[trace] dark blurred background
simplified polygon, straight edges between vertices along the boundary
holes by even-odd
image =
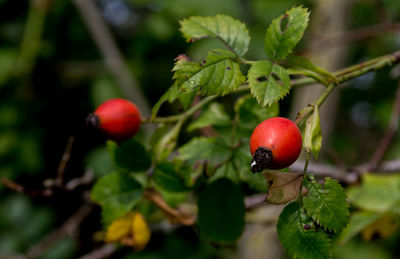
[[[171,85],[173,59],[183,52],[194,59],[204,57],[205,51],[220,44],[212,39],[188,44],[179,33],[179,20],[193,15],[208,16],[220,13],[230,15],[246,23],[252,38],[247,58],[252,60],[266,58],[263,48],[265,31],[271,20],[293,6],[301,4],[311,9],[311,23],[303,41],[295,52],[307,56],[322,67],[332,71],[400,49],[400,0],[316,0],[312,1],[262,0],[89,0],[60,1],[42,0],[0,0],[0,176],[15,181],[32,190],[43,188],[43,181],[56,177],[57,169],[69,137],[75,135],[75,142],[65,175],[66,180],[81,176],[90,168],[97,178],[108,172],[111,165],[102,136],[85,128],[85,117],[104,101],[112,97],[139,98],[142,114],[148,117],[149,109]],[[400,73],[400,65],[370,73],[344,84],[325,106],[322,121],[325,144],[320,162],[333,163],[338,159],[348,166],[360,164],[370,157],[388,125]],[[81,192],[56,192],[51,197],[29,196],[12,191],[0,184],[0,255],[25,253],[43,238],[56,229],[81,206]],[[227,249],[220,250],[199,241],[195,231],[190,228],[181,228],[167,235],[155,232],[147,250],[135,255],[128,249],[121,250],[112,258],[216,258],[233,256]],[[62,238],[40,258],[76,258],[90,251],[96,246],[95,234],[101,227],[98,208],[83,221],[78,235]],[[305,87],[292,92],[280,103],[281,115],[292,117],[305,104],[315,99],[313,91]],[[376,242],[368,246],[371,258],[390,258],[395,256],[396,237],[386,243]],[[348,245],[345,255],[354,254],[351,258],[366,258],[364,254],[356,254],[367,246],[359,240]],[[399,158],[400,154],[400,139],[396,138],[386,155],[387,159]],[[160,116],[178,112],[180,108],[177,104],[165,104],[160,112]],[[92,3],[103,24],[88,25],[88,21],[96,21],[87,3]],[[275,250],[281,250],[278,243],[271,241]],[[111,32],[112,40],[108,42],[108,32]],[[339,252],[337,258],[346,258]],[[319,85],[312,89],[323,89]],[[266,252],[264,258],[271,254]]]

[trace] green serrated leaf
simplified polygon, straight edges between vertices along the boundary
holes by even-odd
[[[284,59],[291,53],[293,49],[301,39],[303,36],[304,32],[308,25],[309,19],[309,13],[307,9],[302,7],[294,7],[286,12],[285,14],[272,21],[270,25],[267,30],[264,44],[264,48],[266,53],[270,59],[275,60],[280,60]]]
[[[255,98],[250,95],[246,95],[238,99],[235,105],[235,111],[239,118],[240,122],[238,126],[249,129],[253,130],[260,122],[269,118],[279,116],[279,103],[274,103],[268,107],[261,107],[257,102]]]
[[[239,64],[234,61],[235,56],[232,52],[225,50],[217,49],[209,52],[206,58],[199,63],[191,62],[186,62],[175,66],[173,70],[174,74],[173,79],[175,79],[175,84],[181,89],[186,92],[197,92],[202,95],[223,95],[232,92],[245,82],[245,77],[241,72]]]
[[[306,58],[300,56],[290,55],[289,55],[285,61],[285,63],[291,70],[291,74],[301,74],[305,76],[313,78],[326,86],[330,85],[329,84],[337,81],[336,77],[331,73],[315,65],[309,60]]]
[[[190,131],[212,125],[213,126],[226,126],[231,124],[231,120],[228,114],[226,113],[223,105],[219,103],[213,103],[208,106],[208,107],[197,119],[188,126],[188,130]]]
[[[91,192],[91,199],[103,207],[103,219],[106,224],[108,224],[117,218],[122,216],[131,210],[140,200],[142,193],[142,186],[126,173],[114,172],[100,178],[94,186]]]
[[[225,244],[230,244],[235,242],[241,235],[243,231],[245,223],[244,219],[245,213],[244,196],[240,188],[230,180],[224,178],[213,182],[200,193],[198,200],[198,223],[200,234],[206,240],[214,243]]]
[[[197,138],[194,138],[189,142],[181,147],[178,151],[179,155],[178,154],[179,159],[187,161],[193,165],[198,162],[203,161],[207,161],[209,165],[214,166],[218,164],[226,161],[231,155],[231,151],[228,146],[218,138],[212,138],[201,137]]]
[[[289,75],[284,68],[276,64],[272,64],[272,63],[266,60],[261,60],[263,61],[258,61],[252,65],[248,73],[248,77],[249,85],[251,93],[257,100],[263,106],[267,105],[271,105],[284,97],[289,91],[291,87]]]
[[[153,179],[154,181],[157,185],[158,186],[166,191],[173,192],[183,192],[188,191],[188,188],[185,186],[183,181],[177,173],[173,163],[168,162],[165,162],[158,164],[155,169],[155,171],[153,175]]]
[[[306,126],[305,128],[303,141],[303,145],[307,152],[312,152],[312,153],[316,159],[318,159],[318,155],[321,148],[322,142],[322,134],[320,125],[319,112],[317,105],[314,105],[314,111],[312,115],[310,115],[306,122]]]
[[[349,214],[348,205],[346,201],[346,196],[343,187],[335,180],[328,177],[326,178],[323,186],[316,181],[312,175],[305,177],[304,184],[308,191],[308,195],[303,198],[303,206],[309,216],[320,225],[326,229],[331,231],[338,232],[346,226]]]
[[[241,56],[247,52],[250,39],[249,33],[246,27],[246,25],[235,19],[227,15],[221,15],[219,14],[213,17],[207,17],[193,16],[180,22],[181,26],[180,30],[182,31],[183,35],[187,41],[193,42],[193,41],[208,37],[216,38],[226,45],[230,51],[234,52],[236,55]]]
[[[358,186],[349,188],[347,193],[350,203],[354,206],[358,208],[374,212],[382,213],[393,210],[399,211],[400,199],[400,175],[393,174],[391,175],[362,174],[362,184]]]
[[[284,248],[292,258],[307,259],[312,259],[331,258],[331,252],[330,250],[331,242],[326,233],[320,229],[318,231],[311,227],[307,216],[301,208],[299,202],[293,202],[286,206],[280,215],[277,226],[278,235],[281,243]],[[310,226],[308,230],[304,229],[306,225]]]
[[[249,187],[257,191],[263,192],[267,192],[268,185],[261,176],[251,173],[250,166],[251,157],[246,141],[232,149],[230,145],[220,138],[196,138],[191,141],[180,148],[178,158],[182,160],[185,160],[194,167],[198,167],[202,161],[207,165],[207,172],[209,175],[209,182],[215,181],[221,178],[227,178],[236,183],[241,181],[247,183]]]
[[[134,139],[130,139],[130,140],[122,142],[119,146],[116,142],[108,141],[108,148],[112,158],[118,168],[134,172],[138,172],[143,171],[149,168],[151,164],[151,161],[149,156],[143,145]]]
[[[347,242],[359,233],[365,228],[369,225],[371,224],[378,219],[381,215],[381,214],[373,212],[363,211],[359,212],[356,212],[352,214],[348,225],[343,230],[340,235],[338,239],[338,244],[343,244]]]
[[[236,169],[232,160],[233,159],[229,159],[229,160],[217,167],[215,171],[214,171],[209,179],[209,182],[212,182],[222,178],[225,178],[230,180],[233,182],[238,184],[240,181],[240,180],[237,169]]]

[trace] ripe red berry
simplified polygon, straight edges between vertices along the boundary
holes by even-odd
[[[288,119],[280,117],[276,117],[265,120],[254,129],[250,139],[250,150],[253,157],[251,168],[252,172],[260,172],[265,169],[281,169],[289,166],[297,159],[301,151],[302,143],[302,137],[299,129],[295,123]]]
[[[129,101],[118,98],[114,98],[116,99],[111,99],[103,103],[96,109],[94,113],[89,115],[87,119],[87,123],[98,128],[110,139],[120,142],[129,139],[135,135],[139,129],[141,121],[140,113],[136,105]]]

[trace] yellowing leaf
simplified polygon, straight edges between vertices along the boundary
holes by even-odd
[[[105,242],[120,242],[124,245],[128,246],[132,246],[136,251],[142,250],[146,246],[150,239],[151,232],[146,222],[141,214],[137,212],[130,212],[122,217],[114,221],[108,228],[106,233]]]
[[[151,232],[146,222],[140,213],[134,213],[132,221],[131,231],[132,237],[133,235],[132,245],[137,251],[142,250],[146,246],[150,239],[151,233]]]
[[[362,231],[362,236],[364,240],[369,241],[376,234],[383,238],[387,238],[389,237],[397,231],[400,225],[398,219],[392,214],[384,214],[383,216],[371,224]]]
[[[130,212],[124,216],[112,222],[110,226],[107,229],[105,240],[107,242],[117,242],[119,241],[126,236],[130,235],[130,229],[132,221],[132,214],[134,214],[134,212]]]

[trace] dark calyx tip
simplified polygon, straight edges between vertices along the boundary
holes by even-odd
[[[98,116],[93,113],[91,113],[87,116],[86,121],[87,126],[93,127],[94,128],[98,128],[99,126],[99,120]]]
[[[251,164],[251,170],[253,173],[260,172],[267,168],[271,164],[273,157],[272,152],[269,148],[265,147],[258,147],[254,154],[253,153],[253,158]]]

